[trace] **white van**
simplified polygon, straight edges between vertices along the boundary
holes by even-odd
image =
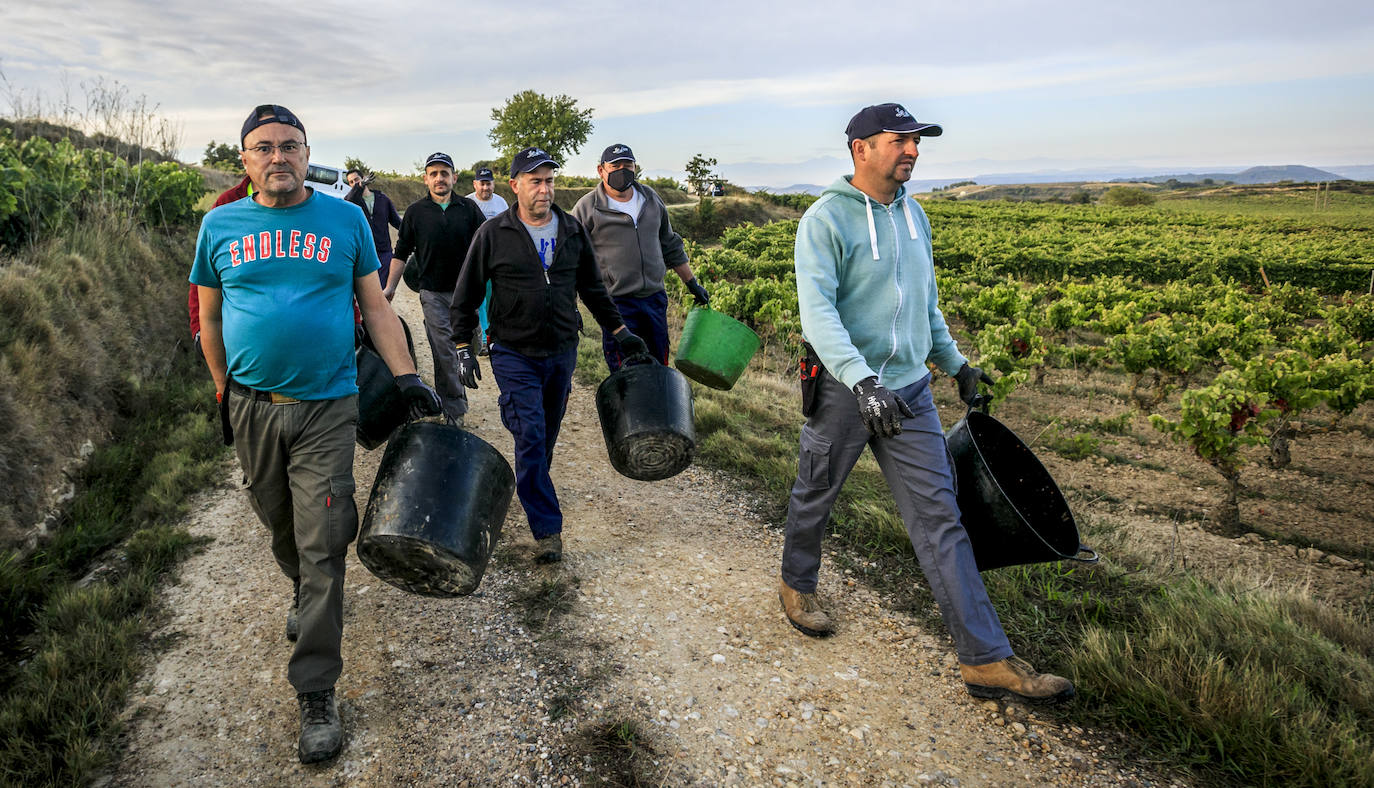
[[[341,199],[351,190],[345,180],[345,169],[319,164],[311,162],[308,166],[305,182],[318,193]]]

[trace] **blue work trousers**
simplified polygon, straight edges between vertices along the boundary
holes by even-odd
[[[801,430],[798,474],[789,499],[781,577],[794,590],[811,594],[817,587],[822,537],[838,492],[866,446],[872,450],[888,484],[921,567],[963,664],[980,665],[1005,659],[1013,653],[976,566],[971,544],[960,518],[953,471],[940,421],[929,388],[930,376],[893,392],[907,403],[915,416],[902,420],[902,434],[889,438],[874,436],[863,426],[854,393],[828,373],[823,373],[815,409]]]
[[[628,297],[615,297],[614,300],[624,323],[629,330],[644,340],[651,355],[664,365],[668,365],[669,337],[666,317],[667,299],[666,292],[662,292],[642,298]],[[624,362],[618,343],[610,332],[603,330],[603,352],[610,372],[617,371]]]
[[[527,356],[494,343],[490,349],[490,364],[500,391],[499,403],[502,422],[514,438],[517,495],[526,514],[533,536],[538,539],[562,532],[563,519],[550,474],[551,463],[561,423],[566,410],[576,358],[575,348],[553,356],[539,358]]]

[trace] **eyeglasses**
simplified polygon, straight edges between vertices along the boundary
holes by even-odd
[[[304,143],[293,141],[289,141],[278,145],[274,145],[265,143],[244,149],[244,152],[250,152],[264,158],[270,157],[275,150],[280,150],[283,156],[290,157],[300,153],[305,147]]]

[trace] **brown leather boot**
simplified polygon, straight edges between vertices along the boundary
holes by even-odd
[[[1009,695],[1030,703],[1058,703],[1072,698],[1076,694],[1073,685],[1066,679],[1050,674],[1038,674],[1032,666],[1022,659],[1013,656],[1004,660],[980,666],[960,665],[961,674],[969,693],[975,697],[984,698],[999,698]]]
[[[779,588],[779,597],[786,616],[793,627],[807,635],[815,637],[823,637],[833,633],[833,626],[828,616],[822,608],[815,593],[803,593],[793,590],[783,580]]]

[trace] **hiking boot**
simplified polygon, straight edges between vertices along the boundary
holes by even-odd
[[[536,540],[536,561],[542,564],[561,562],[562,554],[561,534],[554,534]]]
[[[786,617],[793,627],[805,634],[814,637],[824,637],[834,632],[832,623],[820,604],[816,593],[803,593],[793,590],[782,580],[779,589],[779,597]]]
[[[298,746],[298,752],[301,763],[314,763],[328,760],[338,756],[342,746],[342,727],[336,704],[334,688],[297,694],[300,709],[301,729]]]
[[[1028,662],[1014,656],[1004,660],[981,666],[960,665],[961,674],[969,694],[979,698],[1001,698],[1009,695],[1026,702],[1047,704],[1065,701],[1075,696],[1074,686],[1066,679],[1050,674],[1038,674]]]
[[[300,577],[293,578],[293,601],[288,611],[286,622],[285,631],[287,641],[296,642],[299,636],[299,628],[298,613],[300,594]]]

